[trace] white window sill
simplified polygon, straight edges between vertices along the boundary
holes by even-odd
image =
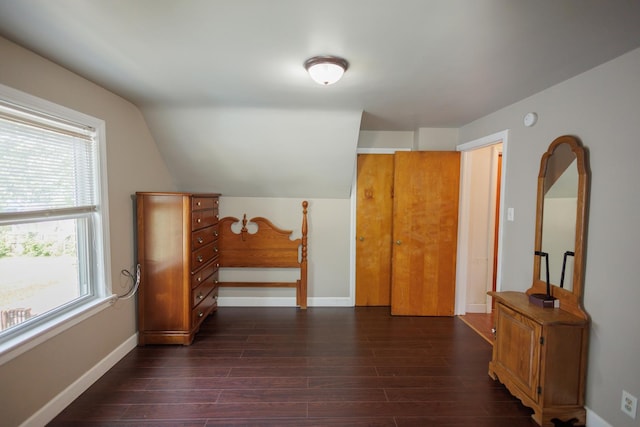
[[[98,299],[86,304],[81,307],[58,316],[50,321],[27,331],[19,335],[0,344],[0,366],[17,357],[44,342],[74,326],[112,305],[116,299],[115,295]]]

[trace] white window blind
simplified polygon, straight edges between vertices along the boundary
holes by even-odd
[[[0,213],[44,211],[54,214],[59,210],[70,210],[84,211],[96,209],[96,176],[97,148],[94,129],[39,114],[0,101]]]

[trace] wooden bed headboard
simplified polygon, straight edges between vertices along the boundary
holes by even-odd
[[[307,215],[308,201],[302,201],[302,238],[291,240],[292,230],[284,230],[277,227],[268,219],[261,217],[256,217],[248,220],[245,213],[242,220],[234,217],[225,217],[219,220],[219,267],[247,268],[300,268],[300,278],[294,282],[219,282],[219,287],[283,287],[296,288],[296,305],[302,309],[307,309]],[[235,233],[232,229],[232,225],[242,221],[242,227],[240,233]],[[257,225],[257,231],[250,234],[246,226],[249,222]]]

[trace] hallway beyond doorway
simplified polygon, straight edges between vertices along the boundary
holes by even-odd
[[[467,313],[467,314],[458,316],[461,320],[476,332],[484,339],[492,345],[495,338],[492,330],[494,327],[494,318],[493,313]]]

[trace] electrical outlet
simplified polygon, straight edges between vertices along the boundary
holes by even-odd
[[[637,398],[629,393],[623,389],[622,395],[621,410],[635,420],[636,417],[637,403]]]

